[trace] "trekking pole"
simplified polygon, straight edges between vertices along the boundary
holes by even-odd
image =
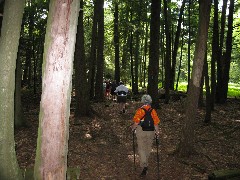
[[[136,130],[132,131],[133,139],[133,146],[134,160],[134,171],[136,171],[136,167],[135,158],[135,140],[134,135],[135,131]]]
[[[157,168],[158,178],[156,179],[160,180],[160,174],[159,170],[160,172],[159,167],[160,169],[159,162],[159,151],[158,153],[159,149],[158,150],[159,143],[159,139],[158,135],[156,135],[156,139],[157,153]]]

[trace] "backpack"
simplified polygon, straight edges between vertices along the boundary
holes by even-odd
[[[118,91],[117,94],[119,96],[126,96],[128,94],[124,91]]]
[[[151,115],[151,113],[153,109],[151,108],[150,108],[147,110],[143,108],[140,109],[143,109],[145,111],[145,115],[141,118],[141,124],[140,124],[142,128],[143,131],[154,131],[155,127],[154,129],[154,123],[153,119]]]

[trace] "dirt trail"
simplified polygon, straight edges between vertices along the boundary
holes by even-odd
[[[240,103],[230,102],[225,106],[217,106],[212,116],[213,118],[211,125],[207,126],[203,125],[202,121],[204,118],[204,109],[199,109],[197,117],[197,125],[195,146],[198,154],[185,159],[177,157],[173,153],[179,141],[183,119],[183,107],[181,102],[174,102],[167,104],[161,104],[161,108],[158,112],[161,122],[160,128],[161,134],[159,150],[160,170],[160,180],[202,180],[207,179],[208,175],[214,170],[225,169],[240,168],[240,142],[238,138],[240,135],[240,124],[239,120],[240,116]],[[133,151],[133,137],[129,127],[132,122],[131,120],[134,114],[136,109],[140,106],[139,102],[128,102],[127,106],[127,110],[125,114],[120,114],[118,110],[117,103],[112,102],[108,103],[94,103],[92,106],[98,114],[91,117],[82,118],[80,125],[74,125],[74,121],[72,112],[70,119],[68,167],[78,167],[80,170],[80,179],[85,180],[93,180],[97,179],[106,180],[124,180],[139,179],[140,170],[138,156],[136,156],[136,171],[134,170]],[[16,131],[16,143],[18,159],[21,168],[33,167],[35,155],[36,141],[37,134],[38,108],[29,111],[26,115],[31,123],[31,128],[23,128]],[[156,143],[154,142],[149,164],[149,172],[145,179],[153,180],[157,179],[157,154]]]

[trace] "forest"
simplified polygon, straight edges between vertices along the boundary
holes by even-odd
[[[48,179],[138,179],[141,170],[135,135],[130,129],[135,112],[142,105],[140,99],[143,94],[149,94],[152,98],[152,107],[156,110],[160,120],[159,144],[153,140],[152,152],[149,161],[149,171],[145,179],[201,180],[206,179],[240,179],[240,70],[240,0],[115,0],[0,0],[0,61],[1,65],[0,80],[0,180]],[[105,82],[114,82],[118,83],[123,82],[129,90],[127,96],[126,113],[119,113],[119,105],[110,94],[106,97]]]

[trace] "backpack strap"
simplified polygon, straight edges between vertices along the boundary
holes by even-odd
[[[144,116],[140,119],[141,121],[144,117],[145,118],[147,112],[152,113],[150,112],[154,109],[150,107],[147,111],[145,108],[140,108],[143,109],[145,112]]]

